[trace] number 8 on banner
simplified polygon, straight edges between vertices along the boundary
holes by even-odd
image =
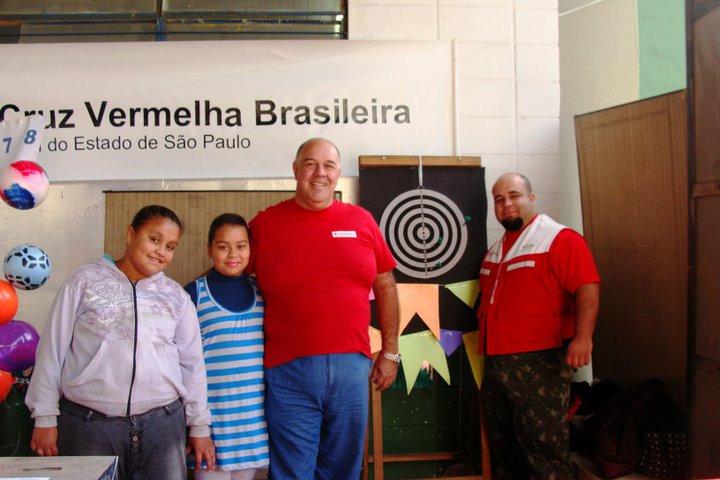
[[[39,114],[14,119],[10,119],[0,123],[0,158],[2,166],[0,173],[0,197],[9,205],[18,209],[30,209],[40,204],[46,198],[49,184],[47,176],[41,166],[36,163],[38,157],[45,125],[44,117]]]

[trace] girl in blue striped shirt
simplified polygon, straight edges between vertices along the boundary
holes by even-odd
[[[264,413],[263,341],[263,321],[264,303],[254,279],[244,274],[250,256],[249,231],[247,222],[237,214],[225,213],[213,219],[209,230],[207,250],[213,266],[207,273],[185,286],[197,308],[208,381],[208,402],[212,415],[211,435],[216,449],[216,468],[223,473],[195,472],[195,479],[214,479],[248,480],[253,479],[258,469],[266,468],[269,462],[267,428]]]

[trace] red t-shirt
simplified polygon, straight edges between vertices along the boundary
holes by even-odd
[[[322,354],[358,352],[370,356],[368,330],[370,311],[368,295],[378,274],[392,270],[396,265],[377,225],[370,213],[360,207],[336,201],[329,207],[321,211],[304,210],[292,199],[280,203],[259,213],[250,223],[251,237],[252,265],[265,301],[265,366],[269,368],[302,356]]]

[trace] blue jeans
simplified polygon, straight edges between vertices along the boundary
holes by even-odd
[[[63,398],[60,402],[60,415],[58,419],[58,444],[59,454],[65,456],[118,456],[118,480],[166,480],[187,479],[187,473],[184,451],[186,439],[186,430],[182,403],[177,400],[166,406],[153,409],[143,414],[127,417],[110,417]]]
[[[306,356],[265,370],[266,392],[266,403],[265,410],[270,440],[270,466],[269,475],[272,480],[291,480],[329,479],[346,480],[358,478],[362,464],[365,433],[368,416],[368,385],[371,360],[359,353]]]

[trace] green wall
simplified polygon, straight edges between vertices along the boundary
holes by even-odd
[[[686,60],[685,21],[685,0],[637,0],[638,37],[639,51],[639,97],[643,99],[686,88]]]

